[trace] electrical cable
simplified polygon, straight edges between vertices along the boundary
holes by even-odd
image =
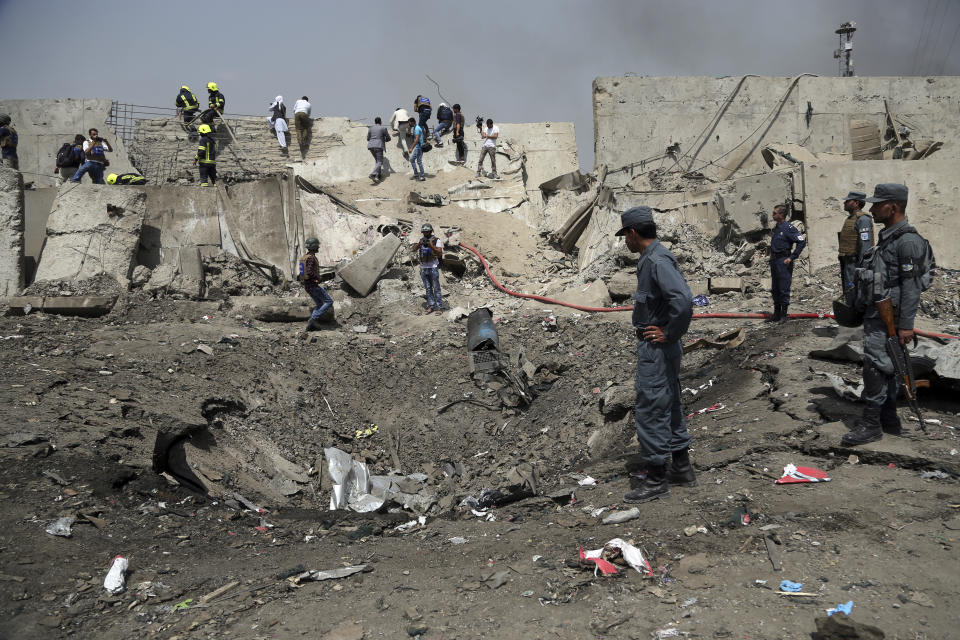
[[[566,307],[588,312],[613,312],[632,311],[634,306],[602,307],[591,307],[562,301],[538,295],[521,293],[508,289],[499,282],[493,274],[486,259],[478,250],[461,242],[459,246],[474,254],[480,261],[488,277],[496,288],[505,293],[512,296]],[[692,319],[713,319],[717,318],[730,319],[766,319],[772,316],[768,313],[737,313],[718,312],[712,313],[693,314]],[[808,313],[788,313],[788,319],[834,319],[833,313]],[[960,339],[960,336],[915,330],[916,335],[931,338]]]
[[[926,29],[927,16],[930,8],[930,5],[934,0],[927,0],[923,17],[921,24],[921,30],[912,60],[911,67],[911,74],[916,73],[918,59],[920,50],[924,37],[924,33]]]

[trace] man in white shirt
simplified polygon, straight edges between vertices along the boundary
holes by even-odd
[[[312,128],[311,115],[312,107],[307,96],[304,96],[295,102],[294,112],[295,114],[295,127],[301,154],[303,154],[307,146]]]
[[[493,120],[489,118],[486,121],[486,129],[480,131],[483,141],[476,177],[481,177],[482,173],[482,168],[485,156],[489,155],[491,162],[492,172],[490,176],[493,179],[499,179],[496,168],[496,151],[497,141],[499,134],[499,128],[493,124]]]
[[[408,122],[409,118],[408,112],[401,107],[397,107],[391,118],[390,126],[393,131],[397,132],[399,145],[403,152],[405,158],[409,155],[412,142],[412,137]]]
[[[90,139],[83,142],[84,162],[78,169],[70,181],[80,183],[84,174],[89,174],[95,184],[105,184],[103,177],[105,167],[109,165],[109,161],[105,157],[105,152],[113,152],[112,147],[108,141],[99,137],[98,129],[92,128],[88,130]]]

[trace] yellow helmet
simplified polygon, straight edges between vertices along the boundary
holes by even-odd
[[[207,124],[202,124],[197,127],[197,129],[198,133],[203,134],[208,134],[212,132],[211,127]]]
[[[118,178],[118,174],[114,173],[112,173],[108,175],[106,180],[108,184],[112,184],[110,185],[116,184]]]
[[[218,91],[218,86],[216,82],[209,82],[208,81],[207,86],[208,91]]]
[[[190,88],[188,86],[184,85],[180,87],[182,91],[183,90],[190,91]]]

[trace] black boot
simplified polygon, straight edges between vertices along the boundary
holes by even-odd
[[[896,403],[888,400],[881,408],[879,419],[883,433],[900,436],[902,433],[902,425],[896,410]]]
[[[864,411],[861,421],[859,421],[854,430],[844,435],[841,440],[841,444],[845,446],[856,446],[880,440],[883,436],[883,432],[881,428],[880,417],[881,408],[867,407]]]
[[[646,479],[640,487],[625,494],[623,501],[629,503],[642,503],[654,500],[669,494],[669,485],[666,478],[667,471],[666,464],[659,465],[649,465]]]
[[[785,324],[789,319],[787,310],[789,305],[781,305],[779,308],[779,315],[778,324]]]
[[[781,315],[781,308],[779,304],[774,304],[774,311],[772,316],[765,318],[764,322],[779,322]]]
[[[306,326],[306,332],[316,331],[320,329],[320,324],[318,320],[312,317],[308,322]]]
[[[673,452],[671,466],[668,475],[668,482],[671,486],[690,487],[698,486],[695,473],[690,461],[688,448],[680,451]]]

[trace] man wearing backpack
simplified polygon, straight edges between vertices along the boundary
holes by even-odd
[[[2,165],[14,169],[19,170],[19,163],[17,150],[18,142],[18,134],[11,124],[12,120],[8,114],[0,114],[0,160],[2,160]]]
[[[443,143],[441,139],[440,135],[452,127],[454,116],[453,112],[447,104],[441,101],[437,112],[438,124],[434,131],[434,136],[437,143],[437,147],[443,147]]]
[[[55,173],[57,173],[61,184],[69,180],[76,172],[82,163],[84,156],[83,149],[83,145],[86,140],[82,134],[77,134],[74,139],[73,143],[64,143],[57,152]]]
[[[910,225],[905,215],[909,191],[905,185],[888,183],[876,185],[873,197],[865,199],[874,206],[869,210],[876,222],[884,225],[876,246],[865,255],[857,271],[857,308],[864,311],[863,373],[864,387],[862,398],[866,405],[862,418],[852,431],[842,437],[843,446],[854,446],[880,440],[884,434],[901,435],[902,427],[896,411],[896,402],[899,389],[892,361],[885,348],[887,331],[876,307],[876,302],[889,297],[894,308],[894,321],[900,345],[904,345],[914,339],[914,322],[920,303],[920,295],[931,283],[934,258],[928,242]]]

